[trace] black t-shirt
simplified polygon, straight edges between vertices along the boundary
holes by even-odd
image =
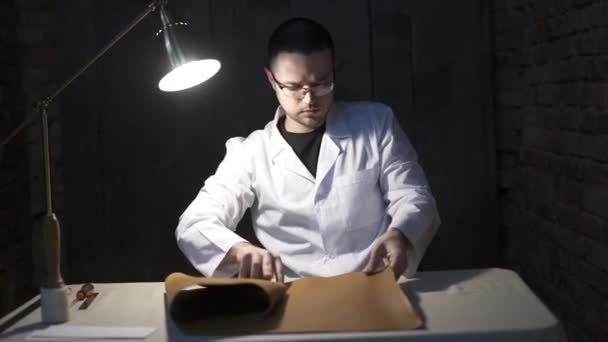
[[[278,127],[281,134],[313,176],[316,177],[316,172],[319,153],[323,134],[325,130],[325,124],[313,131],[306,133],[296,133],[288,132],[285,128],[285,117],[282,117],[278,123]]]

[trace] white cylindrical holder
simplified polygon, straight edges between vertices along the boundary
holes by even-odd
[[[42,321],[46,323],[61,323],[69,320],[69,314],[68,297],[65,286],[58,288],[48,288],[42,287],[40,288],[41,300]]]

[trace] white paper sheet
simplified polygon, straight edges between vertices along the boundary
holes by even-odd
[[[52,325],[44,329],[36,330],[26,337],[26,341],[46,341],[69,340],[94,339],[144,339],[155,331],[156,327],[134,326],[101,326],[79,325],[61,324],[59,325]]]

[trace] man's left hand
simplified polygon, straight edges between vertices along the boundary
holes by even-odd
[[[386,232],[377,238],[373,243],[370,257],[363,271],[368,274],[376,271],[376,267],[383,259],[387,260],[388,264],[393,270],[396,280],[406,270],[408,265],[407,250],[412,248],[412,246],[408,239],[398,230],[390,227]]]

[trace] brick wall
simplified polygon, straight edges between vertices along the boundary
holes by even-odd
[[[53,68],[57,64],[53,28],[54,15],[50,0],[17,0],[0,2],[0,79],[0,141],[4,138],[30,114],[36,119],[0,151],[0,317],[39,292],[38,288],[43,276],[43,254],[40,224],[38,219],[45,211],[43,168],[39,117],[33,111],[33,103],[51,90],[54,85],[50,81]],[[60,149],[61,131],[56,109],[51,111],[51,131],[55,193],[58,211],[62,208]]]
[[[497,151],[499,170],[499,190],[505,262],[520,274],[561,320],[571,341],[608,341],[608,325],[605,320],[608,315],[608,1],[598,0],[542,1],[494,0],[493,17]]]

